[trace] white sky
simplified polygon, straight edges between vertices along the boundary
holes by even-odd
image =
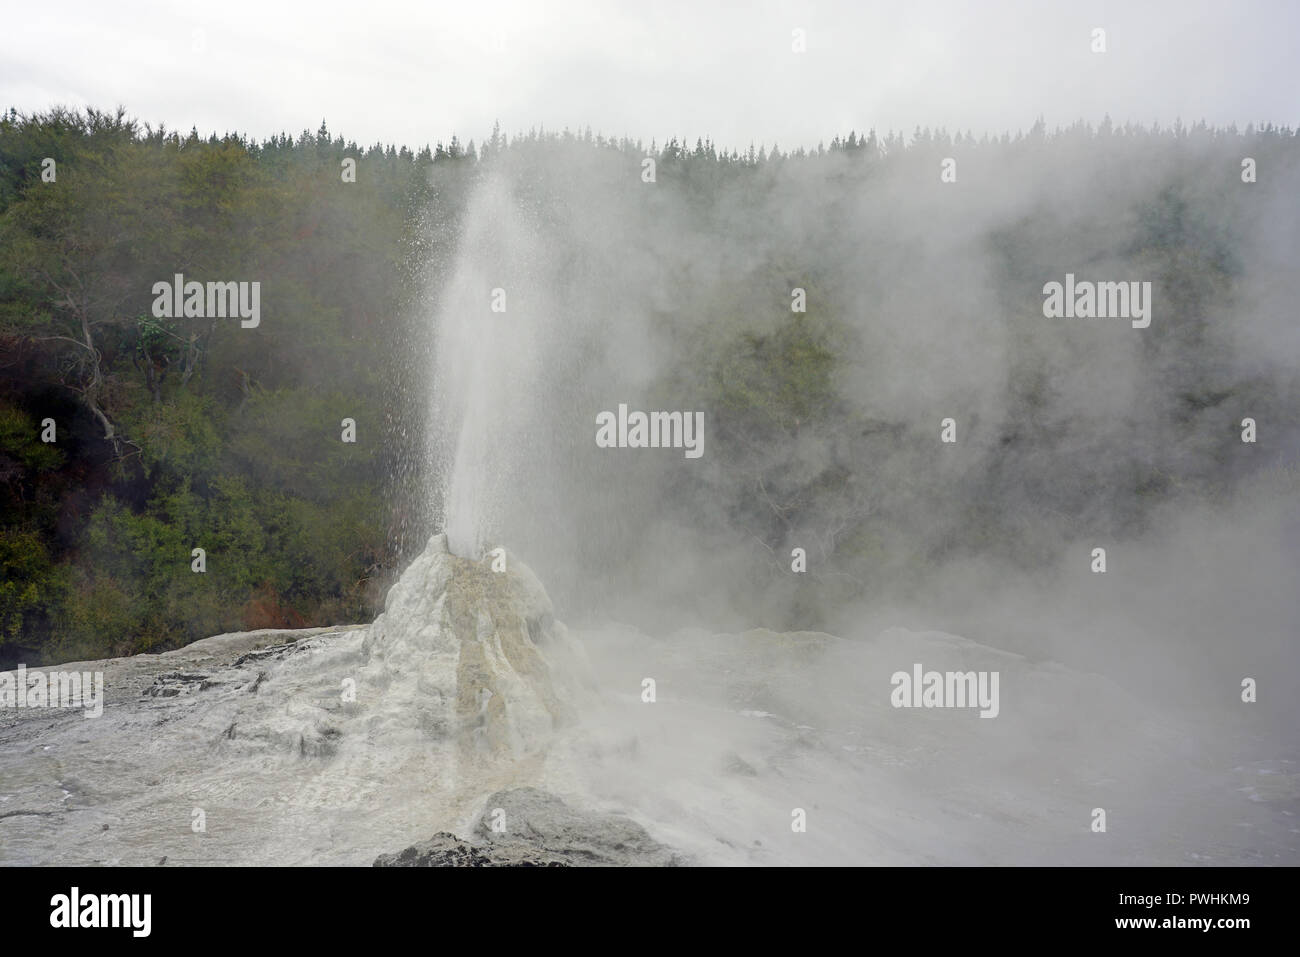
[[[1051,127],[1084,120],[1197,121],[1300,125],[1300,0],[925,0],[806,2],[759,0],[472,0],[426,3],[242,0],[167,3],[144,0],[63,0],[16,4],[4,13],[0,44],[0,107],[29,112],[55,105],[125,107],[139,119],[186,130],[247,132],[257,137],[317,128],[324,117],[332,132],[366,145],[378,140],[418,146],[451,136],[482,141],[496,119],[511,133],[539,124],[651,139],[712,137],[721,148],[777,141],[786,149],[866,128],[911,130],[918,125],[987,132],[1026,129],[1040,113]],[[1094,26],[1107,30],[1108,53],[1089,50]],[[807,30],[807,53],[791,52],[793,29]]]

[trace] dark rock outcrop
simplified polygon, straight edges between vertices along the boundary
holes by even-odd
[[[565,861],[545,855],[517,855],[503,848],[491,846],[481,847],[462,840],[447,832],[440,832],[428,840],[409,847],[395,854],[379,856],[374,863],[374,867],[456,867],[533,866],[559,867],[570,866]]]
[[[535,788],[527,787],[496,792],[487,800],[471,844],[445,831],[395,854],[379,856],[373,866],[675,866],[687,863],[672,849],[654,840],[640,825],[623,815],[583,810],[571,806],[557,796]]]

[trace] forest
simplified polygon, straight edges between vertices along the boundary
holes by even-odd
[[[158,129],[119,110],[10,112],[0,118],[0,668],[166,650],[219,632],[369,621],[382,606],[385,591],[439,520],[426,445],[427,323],[455,262],[475,187],[489,175],[507,175],[543,236],[558,236],[557,299],[599,370],[596,405],[569,395],[575,462],[646,504],[628,511],[617,497],[552,505],[547,520],[569,530],[619,514],[628,534],[582,549],[571,541],[556,595],[610,594],[689,540],[730,565],[717,585],[751,622],[814,628],[829,609],[868,596],[923,588],[933,570],[969,554],[1028,570],[1060,560],[1061,543],[1081,537],[1137,535],[1168,502],[1225,500],[1268,469],[1295,492],[1296,409],[1294,265],[1269,257],[1296,246],[1300,145],[1293,129],[1078,125],[994,136],[915,129],[912,135],[850,132],[814,149],[732,148],[539,130],[412,148],[350,142],[326,128],[264,140]],[[660,398],[659,409],[703,409],[708,433],[702,465],[671,455],[649,470],[594,460],[596,413]],[[1067,276],[1154,284],[1151,328],[1044,318],[1042,286]],[[179,274],[202,282],[260,282],[260,323],[155,310],[155,285]],[[654,356],[636,390],[616,393],[619,342]],[[808,550],[810,575],[787,575],[794,546]],[[581,191],[621,198],[581,216]],[[944,450],[939,422],[956,418],[959,443]],[[1260,423],[1257,446],[1241,442],[1242,418]],[[790,310],[793,288],[806,291],[807,310]],[[947,157],[958,161],[955,183],[941,177]]]

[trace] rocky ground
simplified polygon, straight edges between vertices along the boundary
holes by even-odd
[[[377,857],[374,866],[676,866],[690,863],[675,852],[651,838],[645,829],[624,815],[594,812],[575,808],[554,795],[534,788],[517,788],[490,795],[485,805],[485,812],[474,829],[472,843],[446,832],[394,854]]]
[[[615,626],[571,634],[555,618],[540,583],[519,564],[502,576],[451,555],[437,539],[391,592],[383,615],[371,626],[222,635],[164,654],[59,666],[105,674],[103,715],[87,720],[79,709],[0,710],[0,864],[331,864],[397,866],[789,864],[1300,864],[1300,782],[1293,742],[1271,742],[1242,713],[1162,710],[1104,678],[997,650],[952,635],[891,629],[862,642],[816,633],[681,634],[660,639]],[[890,675],[916,662],[935,669],[996,670],[1001,674],[1001,713],[990,721],[969,710],[899,710],[890,705]],[[1097,807],[1108,813],[1105,833],[1090,828]]]

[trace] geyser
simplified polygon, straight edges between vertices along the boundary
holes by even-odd
[[[554,314],[544,297],[543,249],[506,180],[495,174],[477,189],[469,207],[457,264],[450,283],[438,293],[440,304],[435,314],[430,453],[449,550],[458,557],[479,559],[486,539],[500,537],[500,517],[510,489],[526,479],[527,462],[543,454],[538,427],[545,345],[556,338]]]

